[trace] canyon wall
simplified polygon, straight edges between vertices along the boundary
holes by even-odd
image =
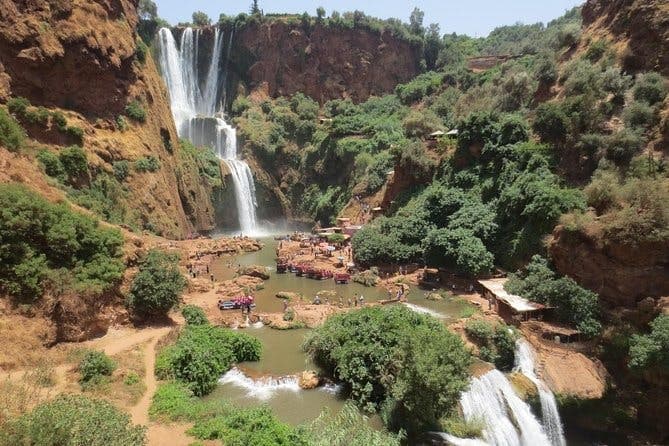
[[[84,133],[81,144],[86,152],[92,177],[104,172],[111,173],[113,162],[124,161],[132,162],[151,155],[159,160],[158,170],[145,172],[133,171],[124,182],[125,196],[119,198],[120,204],[127,206],[138,226],[168,237],[183,237],[197,230],[208,230],[214,228],[214,210],[210,199],[211,189],[201,178],[191,159],[182,153],[167,98],[167,93],[150,53],[143,62],[138,54],[138,48],[136,0],[26,0],[22,1],[0,0],[0,101],[6,101],[10,96],[27,98],[33,105],[61,111],[67,116],[68,124],[82,129]],[[55,152],[71,141],[53,139],[54,128],[39,128],[23,123],[29,136]],[[126,117],[127,126],[119,126],[118,119],[131,101],[137,101],[146,112],[145,122],[136,122]],[[39,170],[38,164],[34,161],[34,169]]]
[[[397,38],[387,31],[379,32],[366,29],[346,29],[318,24],[306,28],[277,19],[250,23],[235,32],[230,63],[230,68],[238,79],[244,82],[250,90],[266,86],[271,97],[291,95],[300,91],[322,103],[330,99],[349,98],[357,102],[365,100],[370,96],[392,92],[397,84],[407,82],[419,73],[420,52],[408,42]]]

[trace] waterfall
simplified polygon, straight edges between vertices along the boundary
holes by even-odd
[[[465,419],[469,422],[481,422],[483,426],[483,439],[488,444],[498,446],[550,446],[551,444],[538,421],[532,414],[529,406],[516,395],[509,382],[501,372],[495,369],[479,377],[472,379],[468,390],[462,394],[460,402]],[[466,446],[483,444],[477,440],[458,438],[446,433],[438,433],[441,437],[456,446]]]
[[[535,369],[535,357],[531,347],[527,341],[520,339],[516,342],[515,359],[515,369],[519,371],[534,383],[537,387],[540,399],[543,423],[544,428],[548,435],[552,446],[566,446],[561,420],[554,395],[546,385],[536,376]]]
[[[226,50],[225,70],[220,70],[221,56],[224,45],[224,34],[214,27],[214,42],[206,75],[202,81],[199,71],[198,64],[201,30],[189,28],[184,29],[179,46],[170,29],[161,28],[158,35],[159,59],[161,70],[169,91],[171,108],[179,136],[187,139],[197,146],[207,146],[212,148],[219,158],[225,162],[231,172],[241,232],[245,234],[253,234],[258,232],[256,213],[257,204],[255,186],[251,170],[245,161],[238,159],[236,129],[226,122],[222,113],[219,98],[225,98],[225,81],[232,38],[232,31]]]
[[[411,310],[417,313],[422,314],[428,315],[434,317],[438,319],[444,319],[446,316],[443,314],[433,310],[408,302],[402,302],[402,304]]]
[[[272,397],[275,392],[280,390],[296,392],[301,390],[296,376],[289,376],[276,378],[270,377],[266,377],[255,380],[246,376],[242,371],[234,367],[219,379],[219,384],[230,384],[247,390],[247,396],[256,398],[262,400],[266,400]]]

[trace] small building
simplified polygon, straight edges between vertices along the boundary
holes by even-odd
[[[429,140],[437,140],[437,139],[445,134],[443,131],[439,130],[430,134],[428,137]]]
[[[504,288],[507,278],[492,278],[494,279],[479,280],[478,283],[481,289],[482,295],[488,300],[490,304],[501,318],[507,321],[526,321],[532,319],[543,319],[545,313],[549,308],[544,305],[530,301],[522,297],[508,293]]]
[[[458,129],[453,129],[445,133],[446,136],[458,136]]]

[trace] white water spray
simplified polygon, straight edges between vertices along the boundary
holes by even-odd
[[[275,392],[283,390],[283,391],[300,392],[297,376],[288,376],[276,378],[270,377],[266,377],[255,380],[246,376],[242,371],[235,367],[233,368],[220,378],[219,384],[230,384],[242,388],[247,391],[247,396],[262,400],[266,400],[271,398]]]
[[[219,91],[225,88],[226,69],[220,70],[220,61],[224,37],[218,28],[214,28],[214,43],[207,72],[202,89],[198,66],[200,29],[185,28],[178,46],[170,29],[161,28],[158,36],[158,44],[160,51],[160,67],[169,91],[172,112],[179,135],[187,139],[196,145],[211,147],[220,159],[224,160],[230,170],[233,182],[241,232],[248,235],[258,233],[256,214],[257,203],[255,186],[250,168],[246,162],[237,158],[237,146],[236,129],[226,122],[221,112],[219,96],[226,96]],[[225,66],[227,66],[232,37],[231,33],[226,52]]]
[[[535,355],[529,343],[523,339],[519,339],[516,343],[515,358],[515,369],[519,371],[534,383],[537,387],[539,394],[541,405],[543,424],[545,430],[550,440],[552,446],[567,446],[559,413],[554,395],[545,383],[538,378],[535,372]]]
[[[470,422],[483,422],[483,438],[487,444],[498,446],[550,446],[551,444],[538,421],[532,414],[529,406],[516,395],[509,382],[501,372],[495,369],[477,378],[472,379],[469,390],[463,393],[460,401],[465,419]],[[444,433],[441,437],[456,445],[468,446],[482,444],[475,440],[458,438]]]
[[[438,319],[444,319],[445,315],[436,311],[412,303],[406,302],[402,302],[402,304],[411,310],[417,313],[422,314],[429,315]]]

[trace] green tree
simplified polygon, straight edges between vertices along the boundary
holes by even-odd
[[[322,23],[326,13],[325,9],[321,6],[319,6],[316,11],[317,21],[320,23]]]
[[[261,11],[259,7],[258,0],[253,0],[252,4],[250,8],[250,14],[253,15],[260,15]]]
[[[488,272],[492,269],[494,257],[486,248],[482,241],[471,232],[463,228],[449,229],[443,228],[430,231],[423,243],[424,258],[427,265],[432,266],[450,268],[460,273],[473,276]]]
[[[553,103],[544,103],[537,108],[533,125],[533,130],[538,134],[542,141],[555,144],[559,144],[564,142],[567,136],[569,127],[569,122],[567,117],[560,105]]]
[[[211,25],[211,20],[206,13],[205,13],[201,11],[197,11],[192,14],[192,21],[195,26],[202,27],[206,27]]]
[[[155,2],[151,0],[140,0],[138,7],[138,13],[141,20],[157,20],[157,7]]]
[[[425,37],[424,52],[424,56],[426,64],[426,68],[429,70],[435,70],[437,61],[442,45],[442,40],[439,25],[435,23],[431,23],[428,28]]]
[[[352,398],[358,405],[371,412],[382,410],[385,422],[396,427],[403,427],[414,431],[434,423],[436,419],[451,409],[457,402],[460,392],[466,387],[470,357],[461,340],[435,319],[428,316],[417,314],[402,306],[392,307],[373,307],[334,316],[308,336],[303,347],[325,372],[346,385]]]
[[[650,324],[651,332],[644,335],[633,335],[630,343],[629,358],[629,367],[635,369],[641,369],[654,367],[658,367],[665,370],[669,370],[669,315],[663,314],[654,319]]]
[[[23,145],[25,134],[23,130],[15,119],[2,108],[0,108],[0,145],[3,146],[9,150],[15,152],[20,150]]]
[[[416,6],[410,14],[409,27],[411,32],[417,35],[423,35],[424,31],[423,24],[424,16],[424,12],[418,8]]]
[[[144,317],[154,317],[165,316],[180,300],[182,292],[186,285],[186,280],[178,269],[178,256],[155,250],[151,250],[140,264],[139,270],[133,280],[128,298],[128,306],[138,315]]]

